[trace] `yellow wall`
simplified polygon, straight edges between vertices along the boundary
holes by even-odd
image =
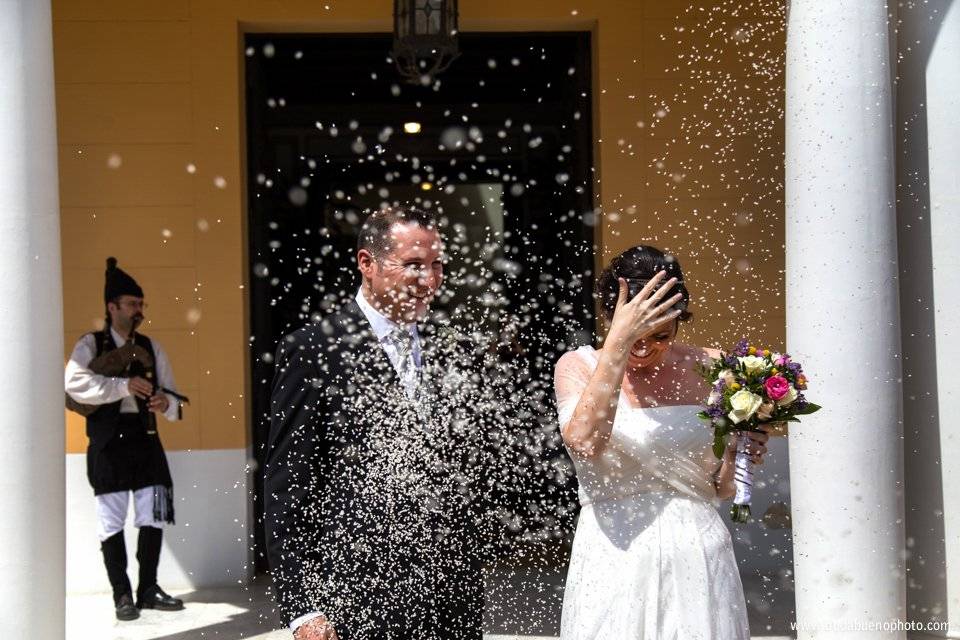
[[[143,331],[161,341],[171,355],[179,387],[194,401],[183,424],[161,427],[168,449],[243,448],[248,444],[246,250],[243,170],[242,35],[245,31],[355,32],[390,31],[392,4],[389,0],[53,0],[60,159],[66,342],[70,346],[101,318],[104,259],[111,254],[144,286],[150,306]],[[690,0],[604,1],[461,0],[462,30],[593,30],[596,155],[599,200],[604,217],[598,231],[604,262],[621,249],[644,241],[674,251],[682,260],[697,307],[697,320],[685,330],[687,340],[728,343],[741,335],[736,314],[763,307],[766,313],[747,322],[750,336],[779,346],[784,339],[782,194],[782,163],[757,157],[758,146],[778,157],[783,147],[781,123],[767,122],[760,102],[782,103],[782,86],[760,87],[732,52],[757,45],[757,38],[732,45],[724,35],[759,22],[755,14],[707,16],[700,11],[687,12]],[[723,123],[726,117],[741,130],[717,140],[710,129],[692,137],[681,121]],[[82,421],[68,413],[68,453],[85,449]],[[720,112],[704,103],[719,95],[741,105],[741,112]],[[662,172],[678,175],[679,183],[649,167],[650,160],[668,155]],[[693,65],[678,64],[678,55],[696,51],[700,57]],[[703,74],[714,69],[726,75],[721,85]],[[780,33],[764,48],[783,49]],[[669,111],[656,118],[660,98],[668,102]],[[732,143],[731,151],[714,156],[721,142]],[[766,124],[773,127],[769,139],[756,138]]]

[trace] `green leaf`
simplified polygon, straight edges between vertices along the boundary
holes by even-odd
[[[713,447],[713,451],[717,459],[722,459],[726,446],[726,435],[722,429],[715,429]]]
[[[808,415],[813,413],[821,409],[822,407],[818,405],[812,403],[808,403],[802,410],[795,411],[795,415]]]

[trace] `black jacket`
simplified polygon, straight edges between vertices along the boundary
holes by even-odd
[[[268,556],[279,605],[287,621],[316,610],[328,616],[342,640],[465,639],[482,637],[482,578],[479,566],[491,547],[496,518],[487,500],[489,484],[485,469],[495,462],[496,453],[490,446],[489,429],[478,426],[480,417],[495,412],[491,400],[484,400],[472,362],[478,357],[451,335],[422,328],[423,364],[418,402],[405,398],[397,375],[357,304],[351,300],[340,312],[283,338],[277,352],[271,402],[271,420],[265,468],[265,522]]]

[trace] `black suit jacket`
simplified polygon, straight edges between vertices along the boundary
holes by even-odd
[[[265,468],[265,523],[268,555],[278,600],[287,621],[316,610],[328,616],[342,640],[358,640],[482,638],[482,578],[479,567],[489,546],[489,511],[484,502],[484,464],[492,459],[490,449],[476,438],[488,432],[474,427],[484,408],[471,381],[469,361],[475,354],[427,329],[421,331],[424,363],[418,403],[407,400],[392,366],[355,301],[350,301],[340,312],[283,338],[277,352],[271,402],[271,422]]]

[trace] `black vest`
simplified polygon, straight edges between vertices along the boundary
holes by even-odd
[[[86,418],[86,433],[90,441],[90,446],[95,449],[102,449],[115,435],[119,424],[122,400],[113,403],[103,404]],[[156,358],[152,343],[148,337],[135,332],[134,343],[146,349],[154,363],[151,367],[145,368],[140,362],[136,362],[118,377],[128,378],[140,376],[157,384],[156,367]],[[93,333],[96,343],[95,357],[99,357],[103,353],[117,348],[109,327],[103,331]],[[146,401],[136,398],[139,411],[138,418],[144,430],[156,431],[156,416],[147,409]]]
[[[137,398],[138,413],[121,413],[122,400],[101,406],[87,417],[87,434],[90,440],[87,452],[87,469],[88,479],[96,495],[121,491],[133,491],[154,486],[153,517],[158,521],[174,522],[173,485],[165,453],[156,430],[156,415],[147,409],[147,402]],[[157,384],[154,348],[146,336],[135,334],[134,341],[151,355],[154,365],[147,367],[136,361],[120,377],[142,377]],[[97,343],[96,352],[98,356],[117,347],[108,330],[94,334]]]

